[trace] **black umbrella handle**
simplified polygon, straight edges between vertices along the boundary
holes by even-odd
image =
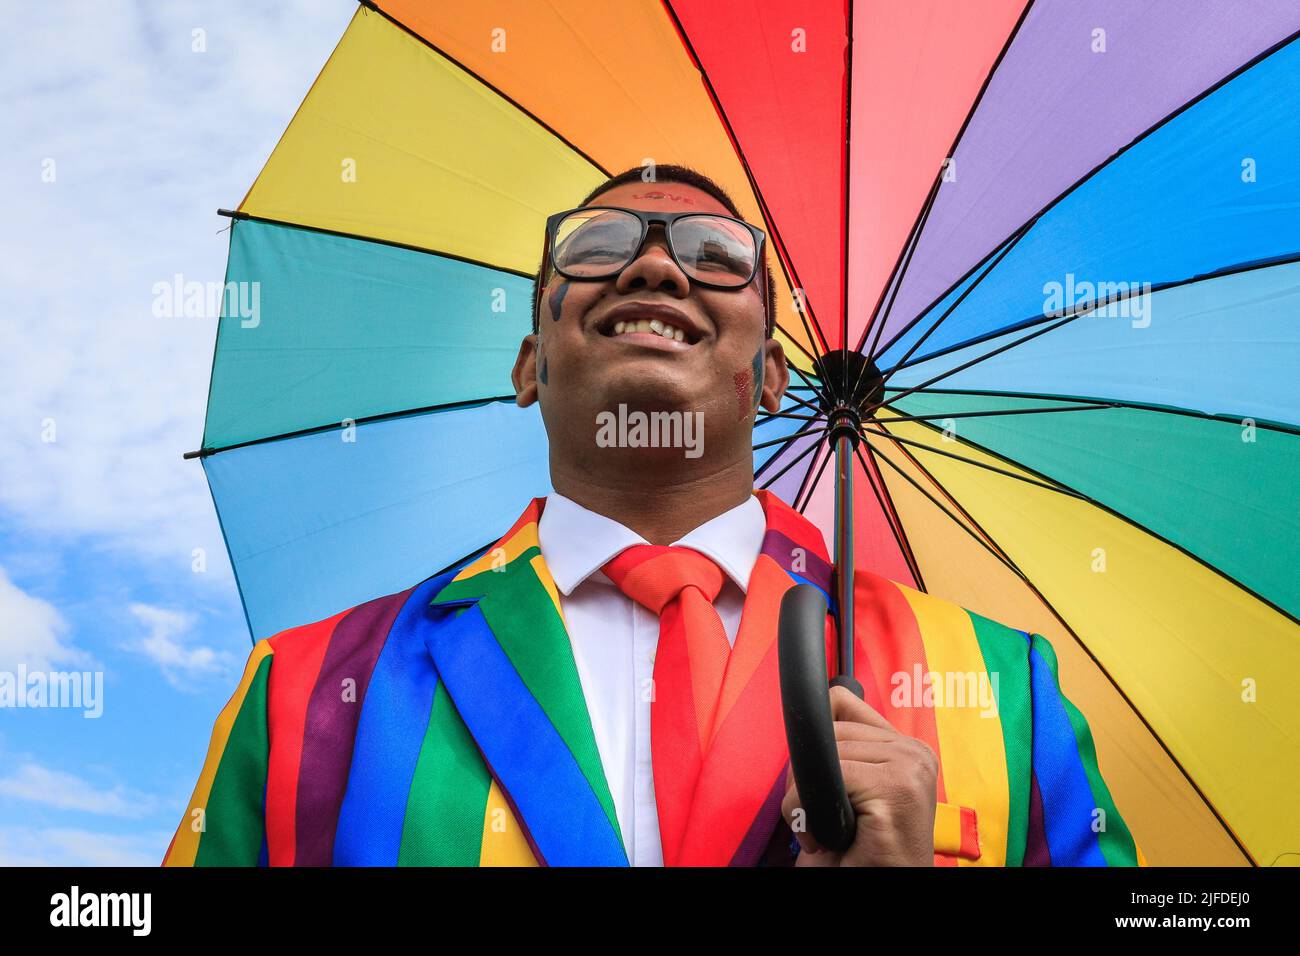
[[[778,651],[781,691],[785,726],[792,769],[808,830],[822,847],[841,853],[852,844],[857,820],[846,793],[839,760],[828,691],[825,642],[827,605],[823,592],[808,583],[791,587],[783,596],[779,618]],[[864,694],[854,678],[842,674],[830,684],[848,686],[860,699]]]

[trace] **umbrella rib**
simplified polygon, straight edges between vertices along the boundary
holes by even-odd
[[[1004,562],[1024,583],[1094,664],[1158,744],[1250,864],[1256,867],[1258,863],[1195,780],[1115,679],[1064,617],[1008,556]],[[899,445],[899,450],[961,513],[973,528],[993,542],[987,531],[953,498],[924,466],[904,448]],[[901,474],[901,468],[885,460]]]
[[[1151,295],[1171,289],[1274,267],[1300,262],[1300,253],[1286,253],[1278,256],[1236,264],[1206,273],[1156,284],[1148,290],[1130,290],[1098,302],[1075,304],[1084,307],[1068,314],[1070,318],[1085,317],[1097,310],[1111,307],[1140,295]],[[897,371],[926,363],[940,357],[1020,331],[1053,321],[1063,316],[1037,314],[1030,318],[934,351],[914,360],[909,361],[917,348],[961,302],[960,297],[950,308],[885,374],[886,379]]]
[[[213,351],[210,364],[207,396],[204,407],[204,427],[201,436],[200,447],[205,443],[207,435],[207,418],[212,406],[212,390],[215,379],[215,369],[220,338],[220,319],[218,318],[217,334],[213,336]],[[228,230],[227,249],[227,263],[223,275],[223,282],[227,288],[230,280],[230,257],[233,250],[233,243],[236,223],[232,220]],[[183,460],[198,456],[198,450],[182,454]],[[245,616],[249,623],[250,638],[252,634],[251,619],[249,619],[245,607]],[[241,590],[241,603],[243,598]]]
[[[816,356],[811,352],[803,347],[803,343],[793,336],[787,328],[778,321],[774,319],[771,327],[784,333],[792,345],[809,357],[810,362],[816,363]],[[801,311],[800,316],[804,314]]]
[[[999,474],[1029,484],[1092,504],[1098,504],[1087,496],[1061,486],[1040,481],[973,459],[952,452],[948,452],[916,440],[905,438],[883,429],[876,429],[863,425],[862,430],[867,433],[890,439],[892,441],[909,445]]]
[[[374,0],[358,0],[363,7],[376,13],[396,26],[401,30],[451,63],[522,113],[561,142],[608,179],[613,174],[604,166],[532,111],[525,107],[494,84],[442,48],[404,24],[394,16],[379,7]]]
[[[782,238],[778,227],[727,114],[707,73],[673,7],[672,0],[663,0],[663,6],[672,21],[680,39],[697,71],[741,165],[764,220],[777,253],[777,259],[788,284],[797,289],[805,288],[799,278],[797,270]],[[795,305],[810,342],[815,349],[819,344],[823,352],[829,350],[816,315],[812,315],[812,328],[808,323],[808,317],[805,312],[808,303],[796,300]],[[786,334],[810,359],[817,360],[783,328]],[[774,326],[781,328],[780,324],[774,320]]]
[[[1127,144],[1097,164],[1094,168],[1074,182],[1000,242],[992,244],[990,251],[922,309],[891,338],[881,350],[886,351],[902,336],[923,319],[926,314],[987,262],[1003,244],[1010,241],[1022,230],[1032,227],[1044,215],[1113,162],[1184,112],[1300,37],[1300,31],[1296,31],[1262,52],[1150,126]]]
[[[800,377],[806,384],[802,386],[797,386],[800,390],[807,391],[811,391],[816,398],[824,400],[825,396],[821,389],[809,379],[807,373],[803,372],[798,366],[788,361],[786,365]],[[821,406],[810,404],[807,399],[799,399],[795,396],[790,396],[796,401],[800,401],[803,405],[821,411]]]
[[[752,445],[751,450],[756,450],[774,445],[792,441],[796,438],[809,435],[821,434],[829,430],[826,428],[817,428],[815,429],[805,429],[790,435]]]
[[[821,408],[807,401],[800,399],[796,396],[790,394],[788,389],[785,397],[796,403],[800,406],[807,408],[817,413],[814,418],[824,417],[823,413]]]
[[[500,402],[515,401],[516,395],[504,395],[466,400],[367,416],[350,420],[357,426],[385,420],[443,411],[448,411]],[[340,427],[340,423],[332,422],[274,435],[270,435],[218,447],[206,447],[182,454],[184,459],[205,458],[218,453],[280,440],[295,438],[334,430]]]
[[[1012,460],[993,449],[966,438],[961,438],[962,443],[997,460],[1020,469],[1029,475],[1054,484],[1040,485],[1045,488],[1082,501],[1112,516],[1177,551],[1226,581],[1293,623],[1300,626],[1300,618],[1196,554],[1138,521],[1083,493],[1072,487],[1026,465]],[[959,457],[889,433],[884,436],[893,441],[915,445],[951,457]],[[1002,470],[974,461],[969,462],[994,471]],[[1008,476],[1033,484],[1039,483],[1013,474]],[[921,427],[934,429],[932,425],[921,423]]]
[[[247,221],[295,229],[362,242],[377,244],[452,260],[498,272],[510,274],[531,281],[536,279],[536,275],[524,271],[422,246],[370,236],[253,214],[241,210],[217,209],[217,214],[236,222]]]
[[[826,446],[828,453],[822,459],[821,464],[818,468],[814,478],[812,467],[806,474],[792,501],[792,506],[802,514],[810,501],[812,493],[819,482],[828,463],[833,456],[829,442]],[[799,500],[807,493],[802,506],[799,505]]]
[[[911,252],[907,253],[908,264],[902,264],[903,256],[909,244],[919,244],[919,238],[928,220],[931,208],[941,187],[944,168],[940,168],[931,187],[931,193],[909,232],[909,239],[900,250],[889,279],[879,295],[868,324],[859,340],[856,350],[861,352],[873,325],[882,329],[888,318],[888,313],[892,308],[893,296],[884,316],[878,315],[886,291],[901,286],[911,259]],[[946,158],[954,158],[961,141],[981,104],[987,89],[1026,20],[1035,0],[1028,0],[988,72],[946,154]],[[868,357],[874,357],[880,334],[877,330]]]
[[[900,529],[896,524],[897,517],[890,507],[886,505],[876,484],[876,478],[871,469],[867,468],[859,449],[855,447],[854,451],[866,472],[870,487],[882,512],[885,516],[891,532],[902,556],[915,576],[916,572],[912,567],[912,563],[908,556],[909,548],[905,543]],[[920,581],[919,577],[915,580]]]
[[[763,462],[754,473],[755,480],[771,467],[772,462],[781,457],[780,451],[774,451],[769,459]],[[807,434],[807,425],[800,425],[797,430],[785,436],[785,440],[791,442],[798,441],[798,438]]]
[[[812,381],[794,362],[787,361],[788,367],[793,370],[822,401],[826,401],[826,394],[816,385]]]
[[[1023,579],[1024,575],[1016,565],[1007,557],[985,540],[930,493],[880,450],[872,448],[868,441],[869,450],[903,478],[985,549],[997,560]]]
[[[890,400],[895,401],[922,388],[926,388],[953,375],[979,364],[999,354],[1053,330],[1077,318],[1077,314],[1071,314],[1061,319],[1055,324],[1037,330],[1029,334],[961,364],[937,375],[918,385],[901,390]],[[863,415],[870,415],[885,402],[882,400],[871,405],[863,411]],[[887,381],[892,369],[884,377],[882,384]]]
[[[781,455],[780,450],[768,458],[755,472],[754,477],[757,479],[772,465],[773,461]],[[801,435],[805,434],[806,425],[802,425],[793,433],[787,436],[788,441],[793,442],[797,440]]]
[[[804,415],[787,412],[769,412],[760,416],[756,426],[763,424],[770,420],[780,418],[813,421],[822,420],[822,415]]]
[[[873,358],[884,325],[887,321],[895,299],[919,242],[920,235],[928,221],[929,216],[938,195],[942,176],[942,169],[936,176],[918,217],[915,221],[887,283],[881,290],[871,318],[857,345],[857,351],[862,351],[869,334],[873,339],[871,346],[865,354]],[[883,302],[885,311],[880,311]]]
[[[1029,227],[1025,227],[998,252],[993,262],[954,301],[913,344],[901,360],[884,373],[883,381],[887,381],[890,375],[902,366],[942,323],[955,312],[966,299],[997,266],[1029,231]]]
[[[1010,416],[1062,412],[1085,411],[1117,407],[1112,403],[1097,403],[1095,404],[1080,404],[1065,406],[1054,406],[1043,408],[1005,409],[948,413],[937,413],[921,415],[899,415],[895,417],[884,418],[874,415],[872,420],[880,424],[903,422],[923,422],[927,421],[977,417]],[[886,404],[881,407],[891,412],[895,410]]]
[[[1203,420],[1240,425],[1244,416],[1216,415],[1195,410],[1115,399],[1108,399],[1013,391],[950,389],[916,389],[915,394],[1003,397],[1077,402],[1092,408],[1121,408],[1184,416]],[[1257,428],[1293,435],[1300,435],[1300,427],[1270,420],[1253,420]],[[887,399],[881,407],[891,405],[894,399]],[[879,422],[896,420],[875,418]],[[918,416],[917,421],[924,417]]]
[[[924,590],[923,580],[914,556],[901,528],[901,520],[892,509],[892,498],[887,506],[876,486],[871,469],[865,468],[870,486],[885,517],[902,555],[919,587]],[[832,455],[828,453],[817,475],[808,491],[802,507],[795,505],[796,509],[803,513],[811,501],[812,496]]]
[[[245,621],[250,639],[250,645],[255,646],[257,641],[249,612],[244,586],[241,582],[237,562],[231,559],[230,564]],[[218,521],[218,525],[227,554],[231,554],[228,536],[224,524],[220,507],[217,502],[210,477],[205,476],[211,502]]]
[[[847,0],[846,17],[846,40],[843,94],[844,110],[844,126],[841,179],[841,200],[842,204],[841,227],[842,263],[840,312],[841,316],[841,334],[839,348],[847,353],[848,347],[848,311],[849,243],[852,127],[852,76],[854,63],[853,38],[854,17],[853,0]],[[841,363],[842,385],[847,395],[848,377],[848,361]]]
[[[797,463],[820,445],[823,440],[819,439],[812,443],[789,462],[778,472],[769,478],[759,487],[765,489],[781,477]],[[771,457],[755,474],[757,479],[767,467],[780,456],[780,451]],[[799,435],[794,435],[791,440],[799,437]]]
[[[878,466],[870,467],[868,461],[874,463],[875,457],[868,442],[868,454],[864,457],[859,446],[855,446],[854,451],[867,476],[878,503],[886,517],[904,560],[913,576],[919,590],[927,591],[919,565],[919,560],[912,549],[896,507]]]

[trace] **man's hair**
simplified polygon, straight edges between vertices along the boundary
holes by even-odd
[[[735,203],[723,188],[711,178],[689,167],[670,164],[654,166],[654,178],[646,184],[675,183],[692,186],[713,197],[736,219],[744,219]],[[617,174],[597,186],[579,202],[577,206],[586,206],[603,193],[625,183],[644,181],[645,166],[636,166]],[[776,297],[776,284],[773,272],[767,261],[767,248],[771,241],[764,243],[764,261],[759,265],[766,275],[765,318],[765,335],[771,337],[774,330],[773,315]],[[532,319],[532,329],[535,334],[539,331],[540,298],[534,296],[535,304]],[[542,261],[539,266],[536,283],[542,282],[547,263]]]

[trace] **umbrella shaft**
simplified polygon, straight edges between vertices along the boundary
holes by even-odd
[[[853,528],[853,445],[849,435],[841,433],[835,439],[836,472],[835,479],[835,589],[838,657],[836,675],[854,675],[854,650],[853,645],[854,621],[853,581],[854,577]]]

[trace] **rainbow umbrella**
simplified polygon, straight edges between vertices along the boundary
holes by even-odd
[[[1052,640],[1065,693],[1088,717],[1113,796],[1151,863],[1276,864],[1300,862],[1300,822],[1290,797],[1300,785],[1300,704],[1289,685],[1300,672],[1300,530],[1293,494],[1300,463],[1300,332],[1300,42],[1300,6],[1285,0],[1226,5],[1210,0],[950,0],[625,0],[621,3],[365,0],[234,216],[201,456],[255,640],[411,584],[475,554],[507,528],[531,497],[549,493],[545,434],[536,410],[515,408],[507,378],[520,338],[530,330],[530,296],[545,215],[568,206],[612,172],[638,164],[683,163],[713,175],[767,231],[780,269],[778,328],[797,379],[782,414],[762,417],[755,431],[757,481],[835,533],[836,487],[854,492],[843,559]]]

